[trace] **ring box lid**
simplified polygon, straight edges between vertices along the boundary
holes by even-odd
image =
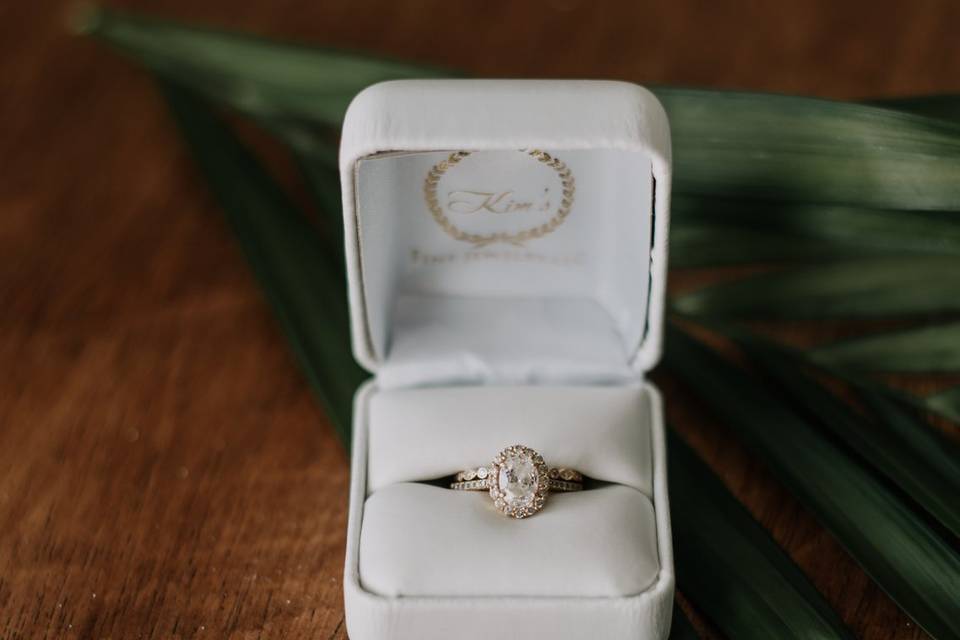
[[[639,378],[657,362],[661,353],[671,172],[669,125],[663,108],[649,90],[629,83],[606,81],[516,80],[410,80],[385,82],[367,88],[352,101],[344,121],[340,158],[353,347],[356,359],[386,387],[435,384],[602,383]]]

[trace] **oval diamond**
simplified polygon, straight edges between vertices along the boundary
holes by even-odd
[[[538,488],[538,470],[531,453],[526,451],[512,451],[505,456],[503,463],[499,466],[498,483],[500,491],[506,503],[512,508],[523,507],[532,503]]]
[[[542,509],[550,488],[549,469],[541,456],[534,449],[518,444],[504,449],[496,456],[491,464],[486,470],[489,493],[497,509],[506,515],[516,518],[526,518]]]

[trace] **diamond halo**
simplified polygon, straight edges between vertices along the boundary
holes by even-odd
[[[549,469],[540,454],[531,448],[519,444],[504,448],[494,459],[490,466],[488,482],[489,493],[494,502],[494,506],[503,514],[516,518],[524,518],[534,514],[543,508],[550,489]]]
[[[469,468],[458,472],[449,486],[455,490],[488,492],[497,510],[510,517],[521,519],[533,515],[542,509],[550,492],[575,492],[583,489],[584,476],[578,471],[567,467],[549,468],[537,450],[518,444],[503,449],[489,465]]]

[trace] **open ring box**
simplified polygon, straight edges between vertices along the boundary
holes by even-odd
[[[535,638],[663,639],[669,632],[674,585],[661,400],[644,375],[659,359],[662,339],[670,184],[670,137],[665,111],[649,91],[628,83],[598,81],[430,80],[389,82],[371,86],[355,98],[345,118],[340,153],[353,346],[356,359],[376,376],[356,395],[350,508],[344,584],[347,629],[352,640]],[[520,443],[539,451],[550,466],[577,468],[596,483],[587,491],[551,494],[542,511],[523,520],[500,515],[485,492],[453,491],[436,481],[471,466],[487,464],[504,447]]]

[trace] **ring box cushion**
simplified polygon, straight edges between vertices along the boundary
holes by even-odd
[[[522,527],[516,522],[508,522],[479,494],[466,498],[443,488],[415,483],[398,483],[379,490],[367,499],[360,548],[360,584],[369,592],[389,597],[429,596],[458,597],[514,596],[519,597],[616,597],[643,592],[657,577],[658,569],[654,512],[650,499],[637,491],[621,485],[610,485],[587,492],[556,494],[550,497],[551,508],[544,510]]]
[[[625,82],[432,80],[388,82],[366,89],[352,103],[345,120],[341,150],[346,246],[354,354],[376,377],[356,394],[351,497],[344,588],[347,628],[353,640],[516,637],[663,639],[668,632],[674,588],[666,483],[662,410],[659,395],[643,375],[660,357],[670,176],[669,133],[663,110],[648,91]],[[543,511],[521,521],[498,514],[486,493],[449,491],[439,481],[464,468],[488,463],[501,448],[520,443],[538,450],[550,465],[575,467],[597,482],[588,492],[551,494]]]

